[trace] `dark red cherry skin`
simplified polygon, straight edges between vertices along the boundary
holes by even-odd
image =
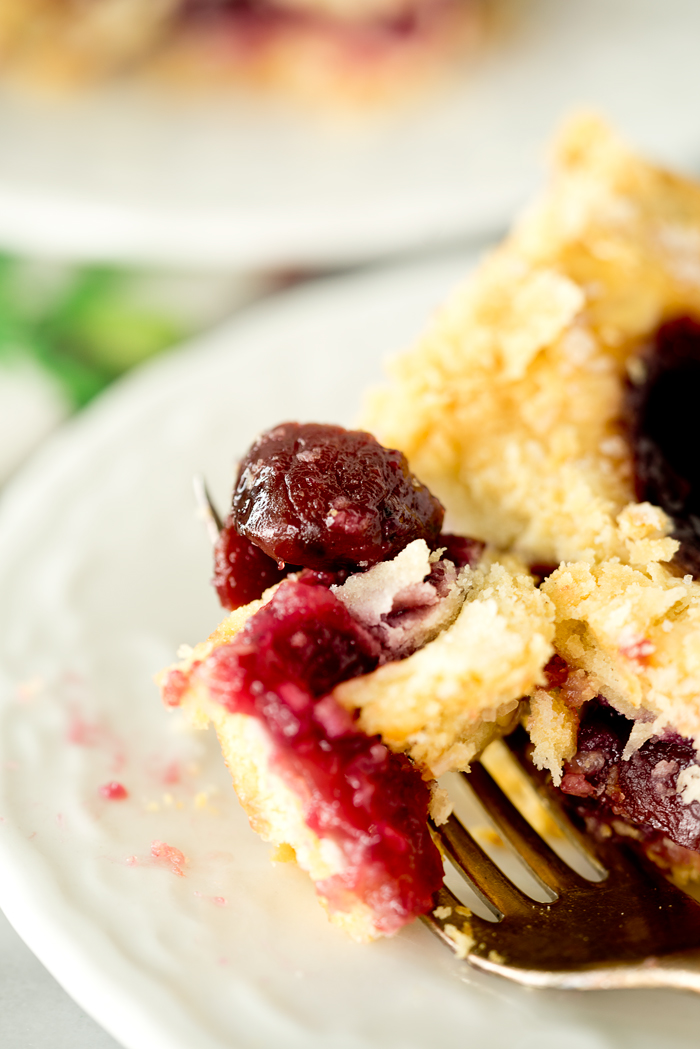
[[[241,463],[232,501],[232,515],[238,532],[275,560],[318,570],[361,569],[393,557],[414,539],[424,538],[432,548],[438,538],[444,515],[443,506],[410,471],[405,456],[397,450],[386,449],[370,434],[360,431],[348,431],[335,425],[287,423],[281,425],[259,437]]]
[[[682,544],[674,560],[683,570],[700,577],[700,420],[700,320],[682,315],[661,325],[642,357],[645,375],[641,382],[630,383],[626,400],[626,417],[634,459],[636,496],[641,501],[648,501],[659,506],[674,520],[673,536]]]
[[[444,549],[442,557],[453,562],[458,569],[467,566],[474,568],[478,563],[485,548],[485,544],[478,540],[449,533],[441,533],[437,542],[437,546]]]
[[[292,567],[280,569],[275,561],[247,539],[239,535],[229,516],[214,549],[214,574],[212,582],[223,607],[230,611],[243,606],[260,597],[264,591],[282,580]]]
[[[697,765],[698,756],[692,741],[671,732],[650,739],[625,761],[622,756],[633,723],[603,701],[594,700],[586,704],[578,731],[576,756],[566,764],[560,790],[576,799],[574,806],[583,819],[592,814],[600,822],[612,822],[616,816],[630,821],[646,836],[661,833],[677,844],[695,851],[700,849],[700,801],[686,803],[676,789],[678,777],[682,769]]]

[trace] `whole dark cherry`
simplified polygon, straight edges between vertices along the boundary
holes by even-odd
[[[232,518],[238,533],[276,561],[318,570],[361,569],[395,556],[410,542],[421,537],[433,547],[439,535],[444,515],[443,506],[410,471],[403,453],[383,447],[371,434],[360,431],[349,431],[337,426],[288,422],[270,430],[257,439],[241,463],[232,501]]]
[[[651,502],[661,507],[674,521],[673,536],[682,544],[674,560],[683,570],[700,577],[700,420],[700,321],[687,315],[662,323],[642,358],[644,373],[642,380],[629,386],[626,403],[627,421],[634,458],[636,494],[638,499]]]

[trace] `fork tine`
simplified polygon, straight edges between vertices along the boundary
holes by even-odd
[[[547,813],[552,817],[561,831],[573,846],[586,857],[593,868],[598,871],[601,879],[607,876],[605,862],[600,854],[600,844],[583,835],[563,811],[563,798],[553,785],[549,773],[536,767],[530,759],[529,752],[531,744],[526,732],[522,727],[518,727],[513,733],[504,739],[512,756],[525,773],[536,792]]]
[[[463,775],[495,823],[498,830],[527,864],[544,890],[548,892],[551,901],[563,893],[585,881],[557,855],[524,818],[481,764],[475,761],[468,774]]]
[[[534,901],[510,881],[472,837],[455,816],[451,815],[445,823],[441,825],[438,832],[444,849],[460,870],[467,875],[478,896],[499,922],[505,914],[514,915],[523,915],[531,913]]]
[[[194,474],[192,481],[196,505],[207,530],[211,543],[215,545],[223,528],[223,523],[209,493],[206,483],[202,474]]]

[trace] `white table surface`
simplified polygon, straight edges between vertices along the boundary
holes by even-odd
[[[5,1049],[118,1049],[118,1044],[72,1000],[18,936],[0,911],[0,1045]]]

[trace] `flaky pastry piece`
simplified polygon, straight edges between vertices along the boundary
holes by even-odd
[[[387,646],[408,645],[410,654],[343,682],[315,702],[315,718],[322,717],[326,752],[331,752],[337,739],[347,742],[356,737],[363,754],[394,754],[381,779],[356,784],[356,791],[380,790],[411,805],[414,792],[424,792],[425,801],[411,810],[413,853],[403,844],[391,876],[361,841],[349,842],[339,819],[319,821],[313,796],[313,773],[286,759],[277,728],[255,711],[236,709],[221,680],[234,643],[247,654],[267,636],[256,625],[266,610],[279,622],[287,615],[299,615],[298,592],[317,590],[292,577],[267,591],[262,599],[232,612],[206,642],[197,646],[185,660],[164,672],[159,679],[166,704],[182,706],[196,727],[213,722],[239,798],[254,829],[308,872],[332,921],[361,942],[392,933],[429,906],[442,878],[442,864],[425,827],[428,809],[438,823],[450,809],[433,779],[447,769],[462,768],[491,740],[514,726],[522,709],[522,697],[543,681],[542,668],[551,655],[552,619],[548,599],[538,591],[529,575],[485,558],[477,568],[466,566],[453,576],[442,599],[435,603],[427,590],[436,561],[423,540],[416,540],[389,562],[382,562],[332,588],[332,598],[342,604],[360,630],[369,630]],[[423,896],[415,892],[407,902],[396,887],[412,881],[425,885]],[[297,645],[319,611],[293,623]],[[405,612],[422,607],[419,623],[404,627]],[[371,815],[375,836],[383,817]],[[407,608],[391,621],[398,602]]]

